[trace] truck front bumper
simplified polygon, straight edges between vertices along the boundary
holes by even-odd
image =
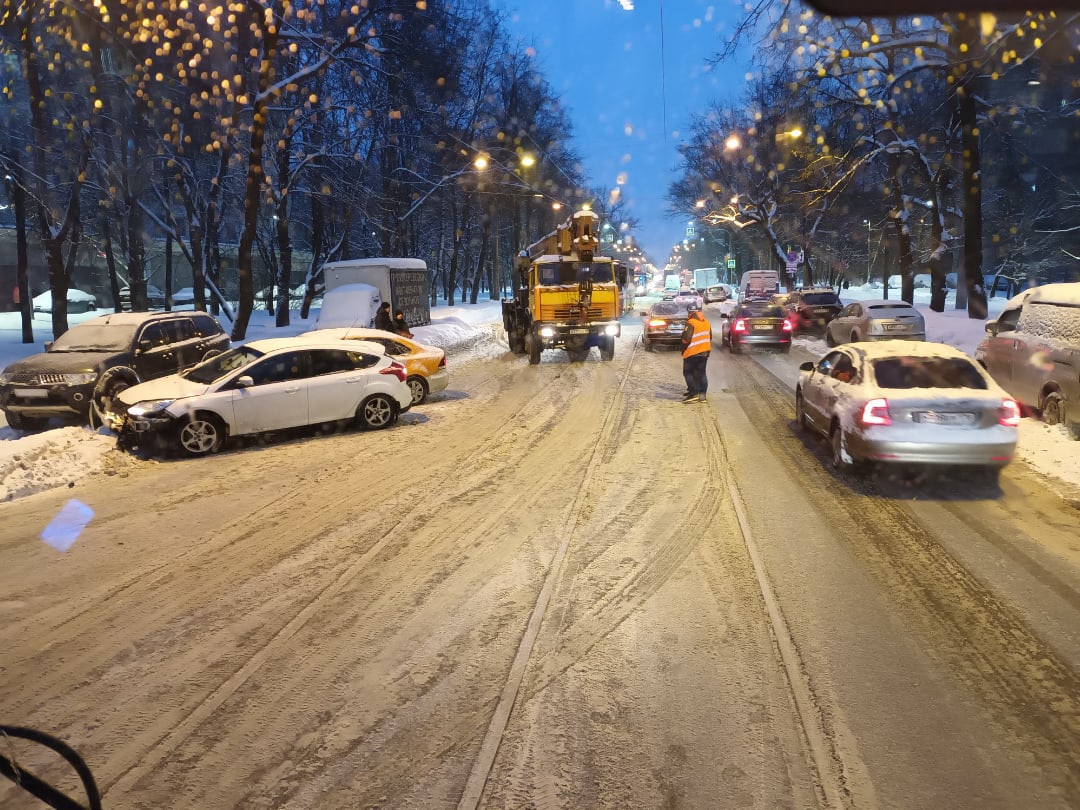
[[[617,321],[594,322],[585,324],[545,323],[537,327],[536,332],[537,336],[547,348],[551,348],[565,345],[569,343],[578,343],[586,345],[595,345],[598,339],[604,337],[619,337],[621,333],[621,324]]]

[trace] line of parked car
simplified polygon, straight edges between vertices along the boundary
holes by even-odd
[[[31,431],[45,428],[52,418],[116,429],[121,445],[156,452],[175,450],[194,456],[217,452],[230,437],[326,423],[353,423],[367,429],[387,428],[403,413],[426,400],[430,393],[445,389],[449,380],[445,351],[393,333],[364,328],[319,329],[293,337],[261,340],[230,348],[230,339],[213,316],[198,311],[105,314],[78,324],[46,346],[46,351],[12,363],[0,373],[0,405],[11,428]]]

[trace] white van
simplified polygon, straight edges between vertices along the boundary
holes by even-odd
[[[739,287],[739,299],[740,303],[753,299],[767,299],[780,292],[780,280],[777,271],[759,270],[743,272]]]

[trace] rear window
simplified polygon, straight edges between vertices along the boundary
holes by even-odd
[[[806,303],[812,305],[840,305],[840,300],[835,294],[825,293],[807,293],[802,295],[802,300]]]
[[[674,303],[656,303],[652,309],[652,314],[660,316],[686,316],[686,306]]]
[[[896,314],[912,314],[913,308],[904,304],[879,304],[877,305],[870,305],[866,308],[873,311],[877,314],[882,314],[887,315],[891,313]]]
[[[1019,322],[1019,329],[1024,332],[1045,338],[1059,340],[1080,346],[1080,306],[1066,305],[1061,304],[1028,300],[1023,307]]]
[[[962,358],[934,357],[896,357],[872,361],[874,375],[880,387],[891,389],[912,389],[921,388],[954,389],[962,388],[986,390],[988,384],[971,362]]]
[[[784,317],[781,307],[766,305],[752,305],[741,308],[739,312],[739,317],[767,317],[780,318]]]

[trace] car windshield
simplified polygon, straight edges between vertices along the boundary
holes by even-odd
[[[82,324],[72,327],[57,338],[48,351],[53,352],[116,352],[130,349],[138,324],[125,323],[123,324]]]
[[[206,361],[182,373],[183,377],[194,382],[205,384],[209,384],[225,375],[249,365],[259,358],[263,356],[263,353],[249,346],[241,346],[229,350]]]
[[[872,364],[874,376],[879,386],[888,389],[914,389],[918,388],[951,389],[963,388],[984,390],[988,387],[986,381],[972,363],[964,358],[903,356],[874,360]]]
[[[804,293],[802,296],[802,301],[811,305],[838,305],[840,302],[836,295],[831,293]]]

